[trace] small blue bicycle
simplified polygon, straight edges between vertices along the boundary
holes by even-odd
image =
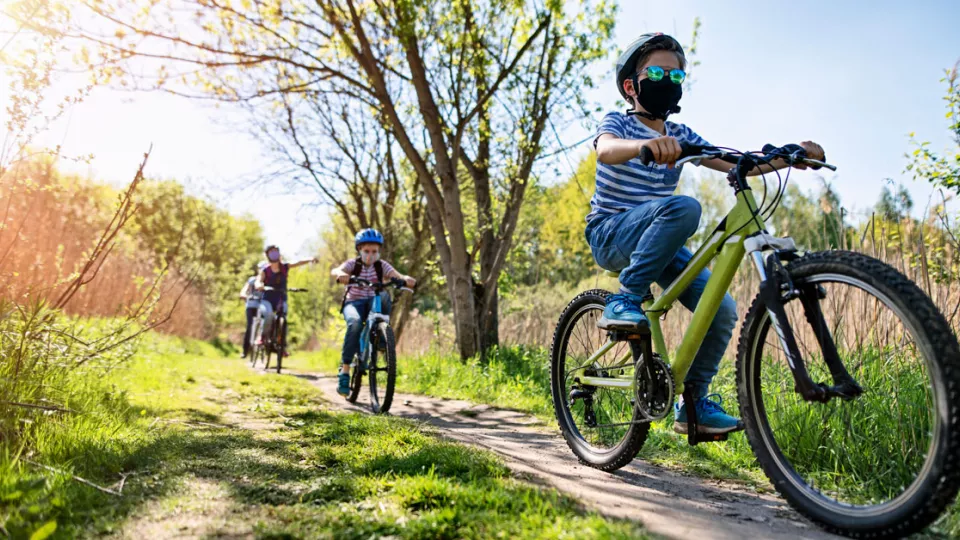
[[[415,292],[406,286],[403,280],[395,278],[386,283],[375,283],[355,276],[350,278],[349,285],[372,288],[376,294],[369,314],[365,322],[360,341],[360,351],[351,364],[351,390],[347,398],[351,403],[356,402],[360,392],[364,375],[369,375],[370,405],[374,415],[388,412],[392,402],[396,377],[396,357],[394,333],[390,325],[390,316],[384,312],[381,293],[391,287],[398,291]]]

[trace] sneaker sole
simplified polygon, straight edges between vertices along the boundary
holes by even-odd
[[[702,425],[698,425],[698,433],[705,434],[719,434],[730,433],[743,430],[744,428],[743,423],[741,422],[730,428],[716,428]],[[686,435],[688,432],[688,424],[685,422],[675,422],[673,428],[675,433]]]
[[[616,330],[639,331],[649,331],[649,324],[642,325],[635,323],[626,323],[614,320],[612,321],[602,317],[597,324],[598,328],[606,330]]]

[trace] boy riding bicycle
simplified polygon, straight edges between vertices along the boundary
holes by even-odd
[[[417,284],[415,279],[400,273],[387,262],[380,259],[380,251],[383,245],[383,236],[376,229],[368,228],[357,233],[355,237],[355,246],[359,257],[346,261],[330,273],[338,283],[348,285],[345,295],[342,313],[347,324],[342,351],[341,368],[338,378],[338,393],[345,396],[350,393],[350,366],[360,347],[360,339],[364,323],[370,311],[375,293],[372,289],[349,286],[351,276],[372,282],[385,283],[393,278],[403,279],[411,290]],[[390,311],[390,299],[388,293],[382,293],[381,297],[383,312],[388,315]]]
[[[585,236],[597,264],[606,270],[619,272],[620,293],[610,296],[598,326],[611,330],[635,330],[649,327],[649,322],[640,306],[653,281],[667,287],[690,260],[693,254],[683,245],[699,226],[702,206],[693,198],[674,194],[682,168],[673,167],[681,154],[681,144],[708,145],[706,141],[685,125],[665,121],[669,115],[679,111],[686,60],[681,46],[674,38],[660,33],[643,34],[625,50],[617,62],[617,85],[621,94],[633,107],[626,112],[611,112],[604,116],[593,143],[597,153],[596,187],[586,225]],[[700,433],[725,433],[743,429],[742,422],[726,413],[709,389],[737,321],[736,303],[727,293],[684,382],[693,392]],[[694,310],[710,276],[709,270],[704,270],[679,299],[687,309]],[[686,434],[687,403],[676,403],[674,430]],[[820,146],[810,141],[801,144],[810,158],[821,160],[825,154]],[[731,166],[720,159],[704,159],[699,164],[725,173]],[[779,159],[750,172],[751,176],[787,167],[786,163]],[[653,154],[655,164],[645,166],[639,157],[645,146]]]
[[[303,265],[317,262],[316,258],[305,259],[292,263],[282,262],[281,254],[278,245],[268,245],[264,251],[268,261],[259,274],[255,286],[256,290],[263,291],[260,307],[260,316],[265,320],[260,333],[257,337],[257,343],[262,344],[264,336],[270,336],[277,314],[281,312],[286,313],[287,303],[287,284],[289,270]],[[267,286],[270,290],[264,290]]]

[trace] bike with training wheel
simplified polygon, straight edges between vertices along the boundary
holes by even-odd
[[[382,293],[391,288],[399,292],[414,293],[413,289],[407,288],[404,280],[395,278],[385,283],[375,283],[352,275],[349,281],[349,285],[373,289],[374,295],[370,312],[364,324],[360,339],[360,349],[350,366],[350,392],[346,399],[354,404],[358,398],[362,388],[364,375],[368,377],[371,411],[376,414],[388,413],[392,403],[396,376],[396,357],[394,333],[390,323],[390,316],[384,312]]]
[[[736,361],[737,396],[748,442],[766,476],[791,506],[830,532],[861,538],[901,537],[925,528],[955,501],[960,483],[960,352],[955,334],[932,300],[901,272],[875,258],[849,251],[800,252],[792,239],[770,235],[765,224],[779,206],[790,177],[775,172],[778,184],[772,191],[762,176],[764,195],[759,205],[746,179],[751,170],[781,157],[791,166],[800,164],[837,170],[833,165],[808,158],[800,145],[766,146],[759,152],[742,152],[719,147],[685,146],[677,164],[716,157],[733,165],[727,176],[737,202],[680,274],[657,298],[648,295],[643,305],[651,326],[642,332],[607,331],[597,328],[610,291],[590,290],[577,295],[564,310],[556,327],[551,352],[551,385],[556,417],[567,444],[582,463],[609,472],[632,461],[646,440],[651,423],[668,418],[678,393],[693,403],[682,382],[744,257],[748,257],[759,276],[759,289],[742,322]],[[712,275],[689,325],[671,359],[660,325],[685,289],[713,261]],[[689,445],[724,440],[726,435],[699,433],[695,407],[688,407],[687,438]],[[640,158],[649,165],[654,157],[645,151]]]
[[[254,320],[251,335],[251,366],[255,368],[257,364],[262,362],[265,371],[270,369],[271,361],[271,356],[275,356],[275,367],[277,373],[281,373],[283,359],[286,354],[286,342],[288,321],[287,320],[287,304],[284,300],[278,308],[274,318],[274,323],[269,335],[260,336],[265,321],[262,315],[258,312]],[[287,288],[287,293],[301,293],[308,292],[308,289],[300,288]],[[266,286],[263,290],[267,291],[276,290],[272,287]]]

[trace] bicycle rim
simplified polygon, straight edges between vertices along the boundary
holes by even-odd
[[[633,377],[634,369],[632,362],[625,366],[611,369],[629,350],[629,343],[619,342],[609,351],[589,365],[584,364],[607,340],[607,332],[596,327],[605,305],[597,303],[583,306],[574,313],[564,333],[557,367],[562,375],[562,395],[566,397],[566,410],[575,434],[592,452],[604,453],[612,450],[620,445],[627,435],[635,416],[630,389],[617,389],[585,386],[578,383],[577,378],[582,375],[601,377]],[[569,397],[574,390],[587,391],[591,399],[574,399],[571,404]]]
[[[837,273],[822,273],[804,277],[805,282],[821,286],[827,294],[819,303],[843,364],[865,392],[851,401],[834,399],[825,404],[805,402],[794,390],[794,382],[782,348],[765,311],[760,317],[760,329],[752,345],[755,370],[747,375],[754,388],[752,404],[767,446],[776,449],[773,460],[795,487],[810,492],[810,499],[830,512],[855,518],[866,518],[897,511],[898,507],[911,499],[922,480],[928,477],[939,438],[938,410],[945,395],[937,381],[937,363],[922,328],[891,297],[863,279]],[[830,384],[831,376],[799,300],[792,300],[785,307],[812,381]]]

